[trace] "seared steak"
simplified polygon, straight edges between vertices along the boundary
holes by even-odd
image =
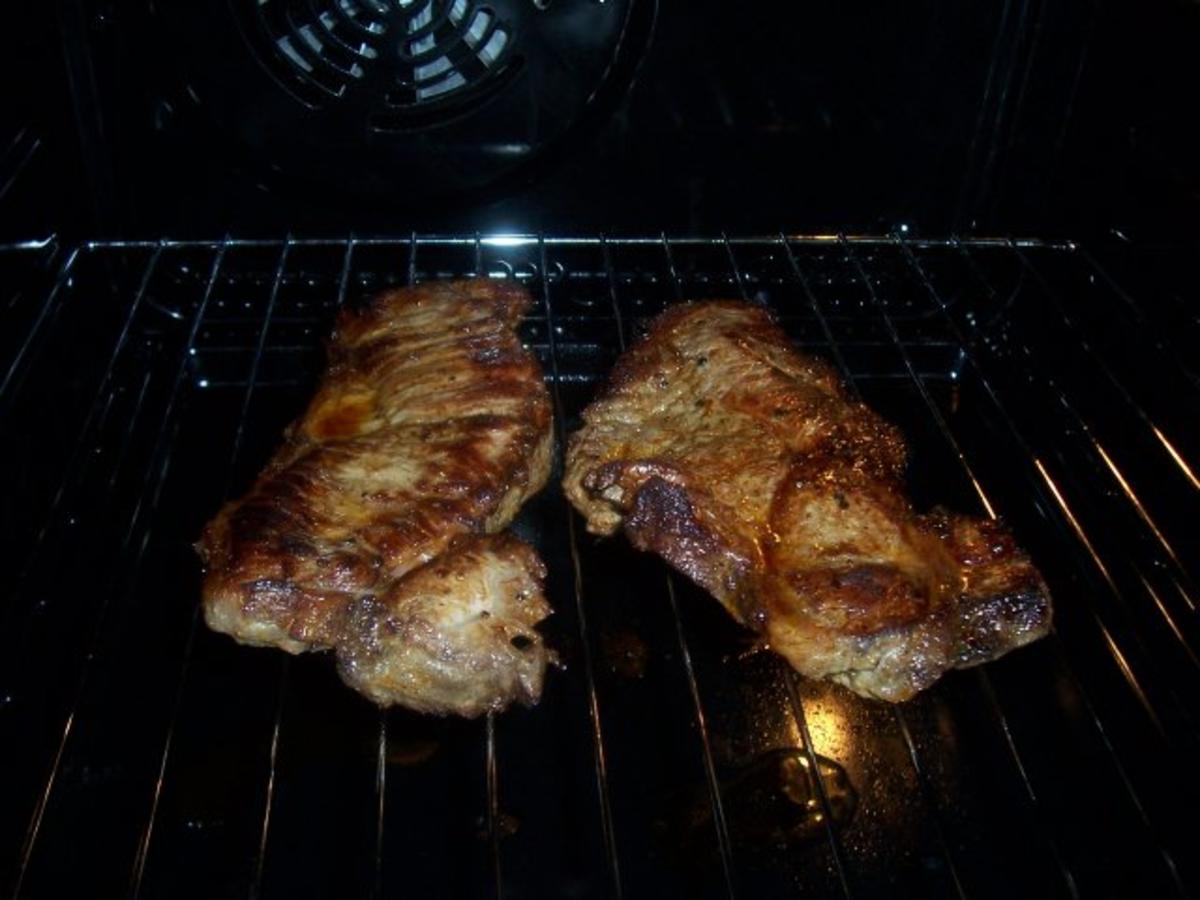
[[[895,701],[911,697],[950,669],[978,664],[1042,636],[1050,628],[1050,596],[1037,571],[1000,525],[939,510],[917,515],[904,494],[905,443],[897,429],[847,393],[828,364],[796,352],[763,308],[724,301],[675,306],[655,320],[647,337],[617,361],[608,391],[583,412],[584,426],[570,439],[563,487],[594,533],[610,534],[622,527],[637,548],[655,551],[717,598],[737,621],[757,631],[803,675],[837,681],[860,694]]]
[[[531,302],[523,289],[490,280],[426,284],[385,294],[361,311],[342,313],[330,342],[327,372],[306,412],[286,430],[283,444],[244,497],[226,505],[206,528],[198,548],[205,563],[204,612],[209,626],[250,644],[272,645],[293,653],[313,649],[354,647],[341,666],[351,683],[380,703],[400,702],[423,709],[471,714],[502,707],[512,699],[537,700],[546,654],[532,626],[549,612],[540,596],[541,565],[532,551],[513,540],[493,541],[476,537],[504,529],[524,501],[546,483],[552,459],[552,411],[538,363],[520,343],[515,328]],[[464,577],[436,588],[445,604],[479,609],[483,622],[429,612],[431,568],[450,550]],[[363,612],[384,608],[403,619],[407,603],[412,617],[436,624],[437,635],[424,634],[421,653],[382,635],[391,619]],[[492,653],[494,643],[507,635],[523,634],[524,651],[514,656],[509,648]],[[435,662],[429,641],[442,641],[437,673],[424,682],[415,669]],[[463,644],[477,641],[476,653],[491,655],[492,669],[484,674]],[[379,655],[397,654],[394,664],[377,662]],[[375,668],[362,664],[369,645]],[[503,579],[487,569],[492,564],[504,568]],[[374,670],[388,683],[370,683]],[[421,684],[435,685],[423,698]],[[496,667],[514,666],[507,676]]]

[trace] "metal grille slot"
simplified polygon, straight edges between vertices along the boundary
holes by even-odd
[[[476,89],[509,62],[511,29],[491,8],[468,0],[326,0],[318,3],[292,0],[259,0],[241,11],[250,27],[246,30],[267,66],[301,99],[312,106],[321,106],[343,96],[355,83],[363,80],[371,69],[382,67],[387,74],[386,105],[401,112]]]
[[[897,237],[780,236],[702,240],[413,235],[404,239],[93,243],[68,251],[49,243],[0,247],[4,278],[0,417],[5,431],[3,507],[8,553],[0,634],[0,740],[12,751],[0,784],[0,878],[13,896],[58,896],[84,883],[92,895],[177,896],[598,896],[1187,895],[1200,882],[1186,821],[1196,802],[1200,700],[1196,517],[1200,402],[1193,339],[1175,305],[1143,305],[1138,288],[1074,244],[996,239],[921,241]],[[903,429],[912,446],[911,487],[917,501],[1007,519],[1047,577],[1058,605],[1054,635],[995,664],[951,675],[912,702],[890,708],[799,677],[737,627],[699,590],[622,541],[590,538],[554,483],[526,507],[515,526],[543,552],[555,614],[546,630],[567,665],[551,673],[541,706],[472,723],[374,709],[340,685],[327,659],[246,649],[203,628],[197,613],[199,569],[189,544],[223,499],[244,489],[312,391],[333,314],[391,285],[471,274],[521,280],[539,300],[522,331],[543,362],[556,407],[560,447],[618,355],[667,304],[702,297],[739,297],[769,306],[798,346],[832,360],[855,391]],[[375,4],[343,0],[339,29],[367,20]]]

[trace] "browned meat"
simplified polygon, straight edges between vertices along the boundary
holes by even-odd
[[[796,352],[763,308],[723,301],[676,306],[657,318],[647,337],[617,362],[608,392],[583,412],[584,425],[570,440],[563,487],[594,533],[610,534],[622,526],[636,547],[656,552],[715,596],[740,623],[755,629],[802,674],[836,681],[861,694],[899,702],[930,685],[947,670],[993,659],[1046,633],[1050,624],[1050,596],[1037,571],[998,524],[943,512],[916,515],[902,491],[906,451],[900,432],[846,392],[829,365]]]
[[[423,285],[382,295],[363,311],[341,315],[330,344],[328,370],[306,412],[286,430],[284,442],[245,497],[226,505],[205,530],[198,549],[206,565],[204,611],[209,626],[250,644],[276,646],[293,653],[311,649],[353,647],[341,666],[351,683],[379,702],[470,714],[502,707],[515,698],[533,703],[539,694],[546,653],[532,628],[548,611],[540,595],[541,563],[514,539],[495,541],[469,537],[503,530],[525,499],[545,485],[552,458],[552,409],[537,361],[522,346],[514,329],[531,301],[522,289],[488,280]],[[375,608],[442,625],[422,638],[424,651],[401,651],[400,641],[380,637],[394,619],[363,614]],[[446,605],[466,605],[488,613],[488,628],[431,613],[427,608],[436,593]],[[520,634],[533,643],[517,655],[495,645],[501,634]],[[422,679],[415,670],[437,656],[429,641],[443,642],[438,672]],[[399,653],[396,660],[362,666],[363,647],[372,647],[372,659]],[[437,573],[453,571],[455,579],[434,589]],[[453,564],[438,559],[454,545]],[[488,570],[501,564],[505,578]],[[482,642],[467,653],[466,641]]]
[[[540,592],[545,570],[534,550],[509,534],[467,538],[446,553],[397,582],[381,595],[366,595],[353,601],[337,654],[342,679],[381,705],[399,704],[422,711],[436,712],[449,708],[467,716],[482,713],[514,698],[530,705],[539,698],[548,653],[533,626],[552,611]],[[463,680],[469,681],[470,691],[464,697]]]

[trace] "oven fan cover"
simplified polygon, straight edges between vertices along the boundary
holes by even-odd
[[[590,116],[601,112],[626,89],[651,31],[653,0],[211,0],[161,5],[159,11],[179,33],[189,92],[225,130],[233,133],[273,170],[363,194],[416,197],[482,188],[536,160]]]

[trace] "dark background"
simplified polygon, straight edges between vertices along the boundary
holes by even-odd
[[[635,83],[601,118],[538,163],[485,193],[406,198],[401,167],[394,196],[361,196],[298,184],[246,150],[204,107],[189,98],[176,35],[165,33],[147,4],[58,0],[14,6],[0,40],[0,237],[35,237],[49,232],[93,236],[329,235],[464,230],[658,233],[888,230],[902,223],[921,233],[1023,233],[1082,237],[1119,232],[1141,242],[1187,242],[1200,233],[1200,146],[1194,121],[1200,105],[1200,5],[1192,0],[952,2],[734,4],[712,0],[661,0],[654,34]]]

